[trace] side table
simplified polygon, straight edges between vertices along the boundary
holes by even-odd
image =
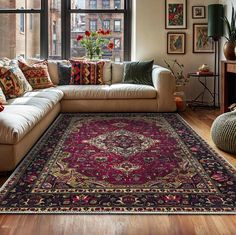
[[[188,76],[191,80],[192,77],[193,79],[196,78],[198,82],[202,85],[203,90],[189,103],[189,106],[193,108],[196,107],[209,107],[216,108],[216,98],[218,94],[218,105],[219,103],[219,85],[218,88],[218,92],[216,92],[217,87],[216,86],[217,78],[220,76],[217,74],[205,74],[189,73]],[[209,88],[207,83],[210,77],[211,80],[213,77],[213,87],[214,85],[213,91]],[[212,99],[210,102],[206,102],[205,103],[204,98],[207,93],[209,94]]]

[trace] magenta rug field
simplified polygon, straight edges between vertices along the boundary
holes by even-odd
[[[49,213],[58,214],[62,213],[69,214],[89,213],[148,214],[180,214],[184,213],[195,214],[236,214],[236,171],[221,157],[214,153],[204,141],[188,126],[178,114],[61,114],[50,128],[36,145],[2,188],[0,194],[0,213]]]

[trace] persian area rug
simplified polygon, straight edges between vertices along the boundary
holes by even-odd
[[[140,214],[144,213],[153,214],[179,214],[183,213],[196,214],[234,214],[236,210],[236,170],[221,157],[216,154],[183,120],[178,114],[61,114],[2,188],[0,194],[0,213],[85,213],[109,213],[130,214],[135,213]]]

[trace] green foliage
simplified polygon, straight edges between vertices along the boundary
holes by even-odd
[[[172,73],[176,80],[176,84],[179,85],[185,85],[188,81],[187,77],[186,79],[183,73],[184,65],[179,63],[176,59],[174,60],[170,60],[168,61],[164,59],[164,61],[167,66],[167,67],[171,72]]]
[[[235,42],[236,40],[236,21],[235,23],[236,18],[236,14],[234,6],[232,6],[232,10],[231,23],[229,21],[227,17],[225,16],[222,18],[226,26],[227,35],[229,36],[225,36],[226,39],[231,42]]]

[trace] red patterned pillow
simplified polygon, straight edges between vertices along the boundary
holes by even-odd
[[[55,86],[54,85],[51,80],[50,77],[48,70],[47,61],[44,61],[36,63],[32,65],[29,65],[21,61],[18,61],[19,66],[24,74],[26,78],[30,84],[33,88],[34,89],[40,89],[47,88]]]
[[[92,62],[94,61],[89,61],[83,60],[85,61],[80,60],[82,61],[71,61],[72,66],[71,71],[71,79],[70,84],[75,85],[100,85],[104,84],[103,79],[103,68],[105,63],[104,61]]]

